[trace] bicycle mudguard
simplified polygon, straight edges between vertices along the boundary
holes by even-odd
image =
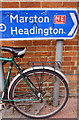
[[[34,66],[36,67],[32,67],[24,70],[23,73],[30,72],[28,71],[34,70],[43,69],[50,70],[54,72],[55,72],[61,76],[63,77],[61,78],[64,78],[68,85],[68,81],[66,77],[63,73],[59,71],[54,68],[47,66]],[[20,73],[16,76],[15,76],[10,84],[8,91],[8,98],[9,100],[9,95],[10,89],[15,80],[19,77],[20,77]]]
[[[23,73],[28,72],[31,70],[41,69],[45,69],[54,71],[60,75],[66,80],[66,81],[68,85],[68,81],[66,77],[62,72],[57,70],[54,68],[47,66],[36,66],[32,68],[29,68],[23,71]]]

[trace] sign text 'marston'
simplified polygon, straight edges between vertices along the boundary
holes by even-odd
[[[10,23],[12,23],[15,19],[16,23],[29,23],[27,22],[31,23],[35,22],[35,23],[39,22],[37,23],[43,23],[43,22],[45,23],[48,22],[46,23],[50,22],[50,18],[46,16],[44,17],[41,16],[39,17],[36,15],[28,17],[29,16],[21,16],[19,17],[18,15],[12,16],[14,15],[10,15]]]

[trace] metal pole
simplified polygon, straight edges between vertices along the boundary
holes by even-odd
[[[4,86],[4,75],[2,63],[0,60],[0,94],[3,90]],[[0,12],[0,23],[2,23],[2,12]],[[0,50],[0,57],[2,57],[1,48]],[[0,31],[0,37],[2,37],[2,33]],[[1,30],[3,28],[1,25]],[[0,48],[2,46],[1,44]]]
[[[0,96],[1,98],[4,86],[4,73],[2,63],[0,60]],[[0,111],[2,108],[2,101],[0,101]],[[0,49],[0,58],[2,56],[1,51]]]
[[[0,91],[3,91],[4,85],[4,73],[2,63],[0,60]],[[1,49],[0,52],[0,58],[2,56],[1,53]]]
[[[62,58],[63,46],[63,40],[61,39],[59,40],[57,40],[56,43],[56,57],[55,61],[59,61],[62,62]],[[59,82],[56,77],[54,85],[54,92],[53,105],[56,106],[58,105],[59,91]],[[61,69],[57,67],[55,68],[60,71]]]

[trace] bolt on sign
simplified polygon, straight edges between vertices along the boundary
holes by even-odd
[[[19,40],[38,39],[70,39],[74,38],[75,35],[77,31],[78,27],[78,17],[77,10],[75,9],[69,8],[71,9],[66,8],[62,9],[63,8],[57,8],[53,9],[49,8],[43,8],[39,9],[39,8],[30,9],[16,8],[18,9],[12,8],[8,8],[4,9],[0,9],[0,40]]]

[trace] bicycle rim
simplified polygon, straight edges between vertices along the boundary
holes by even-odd
[[[36,94],[36,95],[34,94],[28,86],[23,80],[20,76],[13,84],[12,84],[10,92],[10,99],[14,99],[17,101],[12,102],[17,110],[24,115],[32,118],[46,118],[57,113],[58,112],[64,107],[67,101],[68,97],[68,86],[66,82],[62,77],[63,76],[61,76],[54,71],[47,70],[43,69],[40,69],[36,70],[31,70],[30,72],[26,72],[25,74],[26,78],[31,85],[34,90]],[[56,81],[58,81],[59,85],[59,95],[56,96],[60,96],[58,98],[58,103],[59,104],[55,105],[54,96],[54,86]],[[17,100],[19,99],[20,101]]]

